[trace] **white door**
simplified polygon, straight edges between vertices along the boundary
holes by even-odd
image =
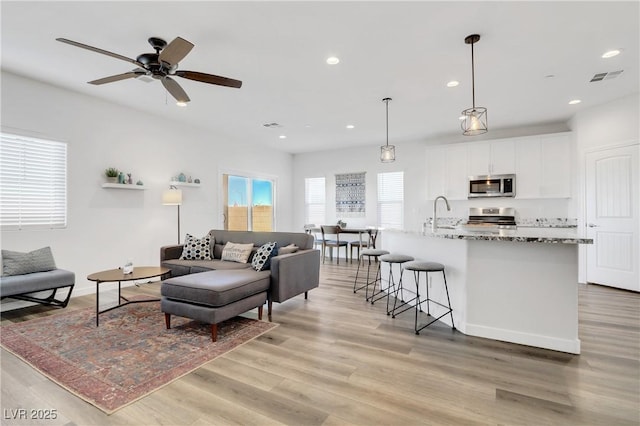
[[[594,240],[594,244],[587,246],[587,281],[628,290],[640,291],[640,276],[639,272],[640,256],[639,248],[640,224],[639,146],[639,144],[586,153],[586,213],[587,235]]]

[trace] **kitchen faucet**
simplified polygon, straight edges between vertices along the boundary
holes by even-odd
[[[436,232],[437,228],[437,218],[436,211],[437,203],[438,199],[441,199],[445,201],[447,209],[447,211],[451,211],[450,206],[448,200],[443,196],[439,196],[435,198],[433,205],[432,229],[433,232]]]

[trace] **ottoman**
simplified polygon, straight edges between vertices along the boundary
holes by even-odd
[[[267,299],[267,291],[270,285],[270,270],[257,272],[251,268],[235,270],[216,270],[180,276],[163,281],[161,285],[161,311],[165,313],[166,328],[170,330],[170,315],[176,315],[188,318],[211,325],[211,335],[214,342],[217,338],[217,324],[223,321],[258,307],[258,319],[262,319],[263,306]]]

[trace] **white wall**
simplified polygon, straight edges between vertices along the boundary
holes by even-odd
[[[182,187],[184,203],[181,207],[181,231],[199,236],[221,225],[221,204],[219,177],[221,171],[230,169],[271,176],[277,180],[277,230],[290,232],[292,220],[292,155],[266,149],[252,156],[239,141],[230,141],[204,130],[195,128],[31,80],[10,73],[2,72],[2,131],[68,142],[68,228],[60,230],[42,230],[2,231],[0,243],[3,248],[20,251],[28,251],[51,245],[58,266],[76,272],[76,295],[94,292],[95,287],[85,279],[89,273],[121,266],[129,257],[136,265],[159,265],[159,247],[177,242],[177,207],[161,205],[161,192],[168,188],[169,179],[180,172],[201,178],[201,188]],[[141,179],[148,189],[143,191],[103,189],[103,170],[111,166],[133,173],[134,181]]]

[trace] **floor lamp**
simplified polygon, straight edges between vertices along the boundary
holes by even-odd
[[[162,205],[173,205],[177,206],[177,210],[178,214],[177,218],[178,240],[178,244],[180,244],[180,206],[182,203],[182,191],[172,184],[169,189],[164,191],[162,195]]]

